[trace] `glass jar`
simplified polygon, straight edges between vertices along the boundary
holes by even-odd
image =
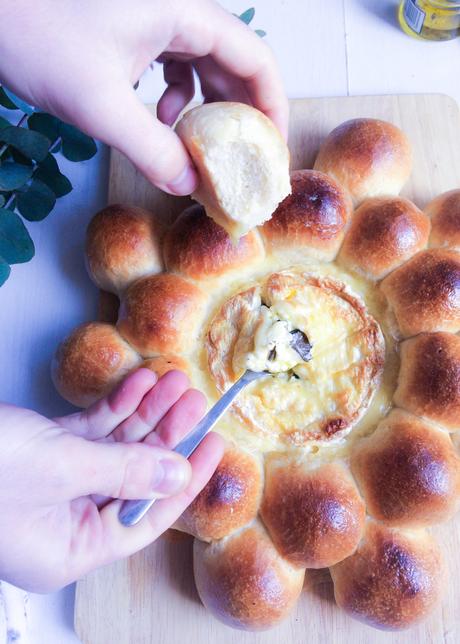
[[[407,34],[415,37],[438,41],[450,40],[460,35],[460,0],[403,0],[400,5],[399,10],[399,21],[402,28]]]

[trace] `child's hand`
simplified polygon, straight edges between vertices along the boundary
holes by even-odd
[[[205,100],[236,100],[252,104],[270,117],[286,136],[287,132],[288,106],[274,58],[269,49],[251,29],[211,0],[59,0],[17,0],[0,3],[0,79],[15,92],[30,102],[76,125],[89,134],[121,150],[145,175],[151,182],[173,194],[189,194],[196,188],[196,176],[185,148],[169,126],[194,95],[193,69],[197,72]],[[136,97],[133,85],[154,59],[164,63],[164,75],[168,86],[159,103],[157,121]]]
[[[200,392],[190,389],[186,376],[179,372],[169,372],[158,381],[152,372],[142,368],[131,375],[109,396],[85,411],[51,421],[31,411],[6,405],[0,406],[0,578],[31,591],[49,591],[69,583],[92,569],[131,554],[149,544],[173,523],[210,478],[222,455],[224,441],[216,434],[209,434],[190,459],[190,463],[169,450],[199,421],[205,409],[205,398]],[[136,527],[124,528],[118,521],[119,501],[109,501],[106,497],[125,499],[161,497]]]

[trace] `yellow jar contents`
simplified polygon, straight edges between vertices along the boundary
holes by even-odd
[[[460,35],[460,1],[456,0],[403,0],[400,5],[399,10],[399,21],[402,28],[408,35],[425,39],[437,41],[450,40]]]

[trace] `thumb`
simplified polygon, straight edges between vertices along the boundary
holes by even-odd
[[[124,80],[120,80],[115,86],[114,91],[108,90],[94,98],[95,105],[87,107],[83,123],[78,124],[86,131],[124,154],[144,175],[152,183],[166,192],[177,195],[190,195],[198,185],[197,173],[185,147],[179,138],[170,127],[162,123],[142,104],[131,85]]]
[[[167,449],[142,443],[114,443],[93,442],[68,434],[63,434],[56,438],[51,462],[57,470],[59,484],[57,494],[62,501],[93,494],[122,499],[155,498],[163,498],[179,494],[188,484],[191,477],[191,466],[185,458]]]

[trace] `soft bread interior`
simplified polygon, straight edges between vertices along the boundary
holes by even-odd
[[[213,103],[195,108],[184,115],[177,127],[177,131],[190,153],[199,172],[201,181],[197,190],[192,196],[205,206],[206,212],[236,240],[256,226],[268,220],[278,205],[291,191],[289,175],[289,153],[286,145],[280,134],[271,121],[256,109],[239,103]]]

